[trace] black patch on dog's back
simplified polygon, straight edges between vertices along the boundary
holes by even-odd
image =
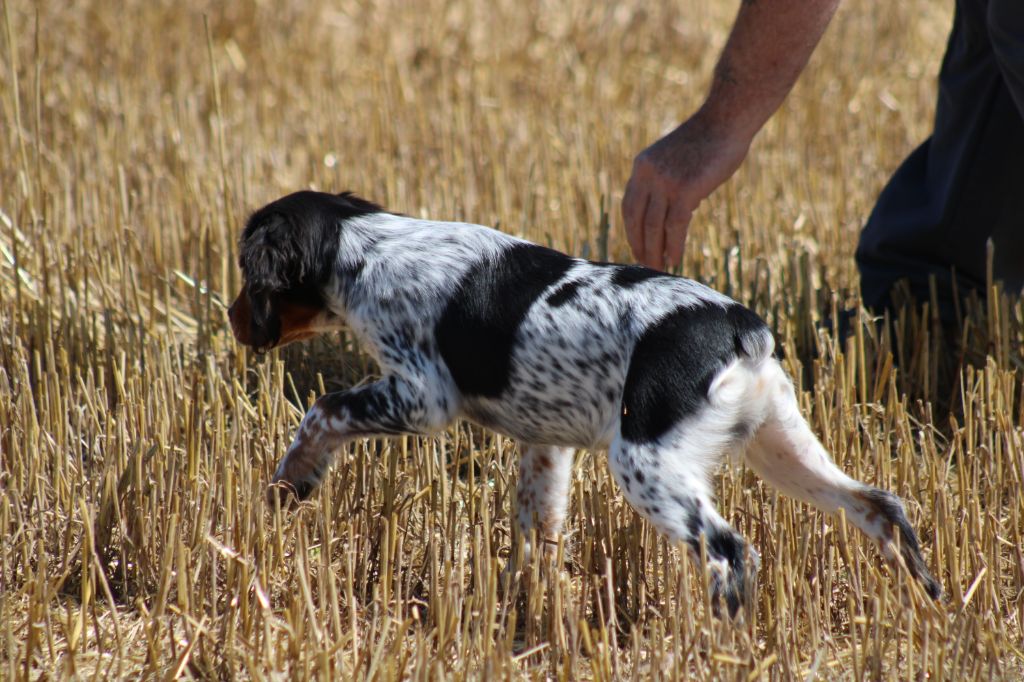
[[[553,307],[559,307],[567,303],[576,296],[581,283],[578,281],[571,281],[561,286],[546,298],[546,302]]]
[[[509,384],[512,352],[518,330],[529,309],[548,287],[562,278],[574,262],[569,256],[547,248],[530,244],[516,244],[495,257],[476,264],[462,279],[456,292],[448,303],[438,323],[435,331],[440,353],[461,393],[468,396],[498,397]]]
[[[650,268],[638,265],[618,265],[610,281],[614,285],[627,288],[648,280],[660,277],[670,277],[667,274]]]
[[[624,387],[621,432],[625,439],[634,443],[648,443],[658,439],[683,418],[697,412],[707,399],[707,392],[715,375],[743,349],[739,339],[765,326],[753,313],[744,314],[736,309],[745,310],[737,303],[726,308],[716,304],[706,304],[691,307],[681,307],[644,331],[633,352]]]

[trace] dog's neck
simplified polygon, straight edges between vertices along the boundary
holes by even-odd
[[[381,213],[374,213],[345,220],[340,231],[340,239],[338,257],[338,264],[342,269],[358,272],[365,266],[367,260],[373,257],[373,252],[376,246],[382,241],[390,238],[388,231],[384,226],[396,217],[391,214]]]
[[[333,299],[342,303],[348,313],[350,304],[365,305],[368,301],[383,302],[401,300],[415,306],[432,305],[444,299],[459,282],[460,275],[474,263],[498,253],[521,239],[478,225],[464,223],[431,221],[383,212],[359,216],[345,220],[340,231],[334,291],[339,295]]]
[[[434,223],[385,212],[377,212],[344,220],[340,232],[336,274],[334,285],[339,296],[337,300],[343,302],[347,309],[353,287],[359,282],[364,287],[376,288],[373,283],[378,281],[383,285],[393,285],[397,280],[388,273],[403,267],[403,263],[415,253],[420,259],[425,257],[422,251],[410,248],[409,243],[422,239],[424,234]],[[366,296],[365,290],[360,296]]]

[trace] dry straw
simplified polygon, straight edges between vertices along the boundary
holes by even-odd
[[[704,575],[625,506],[597,452],[579,452],[565,542],[555,563],[532,562],[520,576],[501,572],[517,546],[511,532],[517,455],[511,441],[463,423],[435,438],[357,442],[343,452],[321,495],[292,515],[265,507],[263,489],[310,399],[375,372],[346,334],[257,358],[237,347],[225,326],[225,307],[238,283],[234,242],[247,210],[296,188],[353,189],[409,214],[481,222],[592,258],[628,259],[617,207],[632,155],[698,102],[735,8],[705,1],[328,3],[67,2],[4,0],[0,74],[0,679],[184,677],[728,679],[999,679],[1022,673],[1024,446],[1021,393],[1023,309],[998,292],[963,309],[963,355],[951,352],[929,313],[904,316],[884,335],[865,317],[842,347],[815,325],[856,301],[851,245],[886,175],[926,133],[950,8],[926,1],[845,4],[795,93],[759,138],[745,167],[700,211],[684,270],[756,308],[779,334],[814,428],[846,470],[905,496],[947,599],[933,605],[845,524],[775,495],[743,468],[726,468],[717,481],[723,513],[761,550],[760,589],[748,620],[737,626],[710,616]]]

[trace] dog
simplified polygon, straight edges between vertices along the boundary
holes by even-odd
[[[588,262],[480,225],[422,220],[393,213],[354,195],[301,191],[276,200],[253,213],[243,232],[238,253],[245,284],[228,312],[238,342],[262,351],[347,326],[379,364],[382,377],[374,383],[320,397],[306,415],[274,475],[270,492],[305,499],[320,485],[337,449],[352,439],[403,434],[432,435],[461,417],[520,441],[521,448],[516,514],[521,531],[546,540],[557,538],[565,519],[574,449],[607,449],[609,469],[630,505],[672,541],[685,543],[699,561],[702,543],[711,572],[714,605],[724,599],[733,617],[749,597],[758,556],[715,508],[710,476],[725,454],[741,452],[752,470],[785,494],[828,512],[845,511],[846,518],[874,540],[887,560],[902,563],[933,599],[941,596],[898,496],[849,478],[833,462],[800,413],[792,383],[773,353],[775,342],[766,324],[748,308],[697,282],[639,266]]]

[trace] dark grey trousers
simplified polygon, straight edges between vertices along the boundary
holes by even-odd
[[[892,307],[891,288],[905,278],[919,303],[929,300],[929,277],[935,275],[943,320],[953,321],[953,269],[961,296],[974,289],[984,297],[987,240],[994,241],[994,275],[1009,291],[1020,292],[1024,285],[1024,0],[957,0],[955,18],[940,73],[934,133],[903,162],[881,193],[861,235],[856,255],[865,305],[878,311]]]

